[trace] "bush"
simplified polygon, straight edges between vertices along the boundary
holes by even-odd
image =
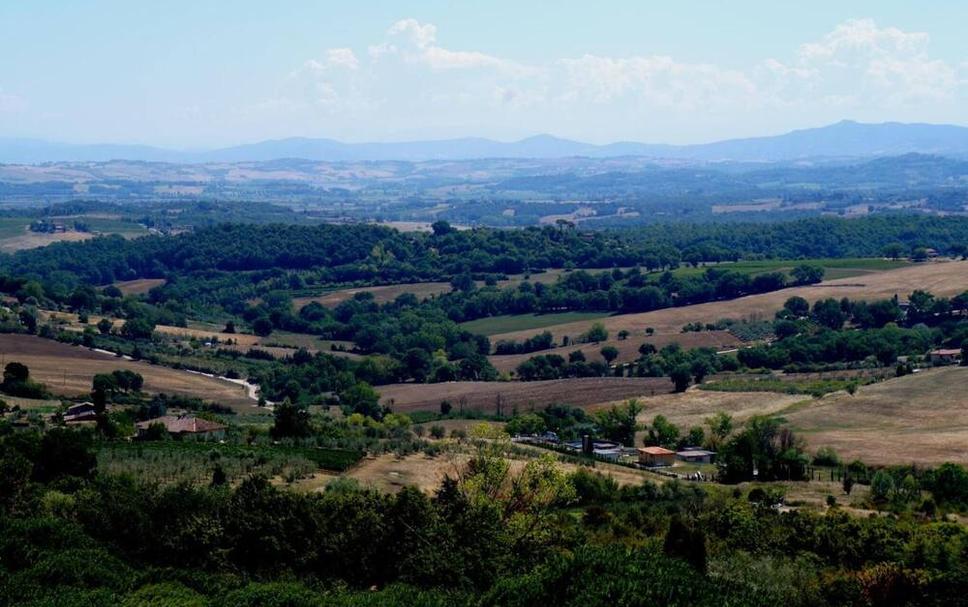
[[[835,450],[829,447],[820,447],[817,451],[812,461],[815,466],[828,466],[833,467],[841,465],[841,461]]]

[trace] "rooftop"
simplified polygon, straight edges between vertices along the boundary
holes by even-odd
[[[182,433],[200,433],[211,432],[226,429],[225,425],[215,422],[195,417],[190,415],[174,416],[170,415],[147,420],[136,424],[137,428],[142,429],[146,429],[152,425],[157,424],[162,424],[169,433],[177,434]]]
[[[652,455],[675,455],[675,452],[661,447],[655,446],[650,447],[638,448],[638,452]]]

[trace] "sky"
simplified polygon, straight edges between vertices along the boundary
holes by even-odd
[[[732,2],[576,1],[458,1],[166,0],[3,0],[0,4],[0,137],[25,137],[77,143],[138,143],[186,149],[206,148],[294,136],[331,138],[346,141],[393,141],[474,136],[511,140],[543,133],[597,143],[628,141],[682,144],[779,133],[843,120],[968,124],[968,2],[945,0],[918,3],[891,1]]]

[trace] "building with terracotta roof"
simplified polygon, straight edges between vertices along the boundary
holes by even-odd
[[[638,448],[639,459],[639,463],[645,466],[652,467],[673,466],[677,452],[656,446]]]
[[[953,348],[945,348],[941,349],[937,349],[929,352],[928,356],[931,363],[937,365],[958,363],[961,359],[962,350]]]
[[[224,438],[226,426],[222,424],[187,414],[182,415],[168,415],[140,422],[136,424],[139,439],[147,434],[150,427],[156,425],[161,425],[174,437],[189,436],[216,439],[216,440]]]

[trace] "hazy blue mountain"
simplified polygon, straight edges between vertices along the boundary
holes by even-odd
[[[532,158],[549,159],[581,156],[599,158],[626,156],[637,156],[705,161],[775,162],[811,158],[839,158],[892,156],[913,153],[958,156],[968,155],[968,128],[950,125],[889,123],[871,124],[844,121],[825,127],[792,131],[783,135],[729,140],[682,146],[625,142],[597,145],[542,135],[511,142],[501,142],[480,138],[381,143],[345,143],[330,139],[294,138],[271,140],[202,152],[175,151],[147,146],[99,144],[85,145],[64,144],[25,139],[0,139],[0,163],[34,163],[52,161],[100,161],[116,159],[176,162],[238,162],[296,158],[320,161],[403,160],[407,161],[494,158]]]

